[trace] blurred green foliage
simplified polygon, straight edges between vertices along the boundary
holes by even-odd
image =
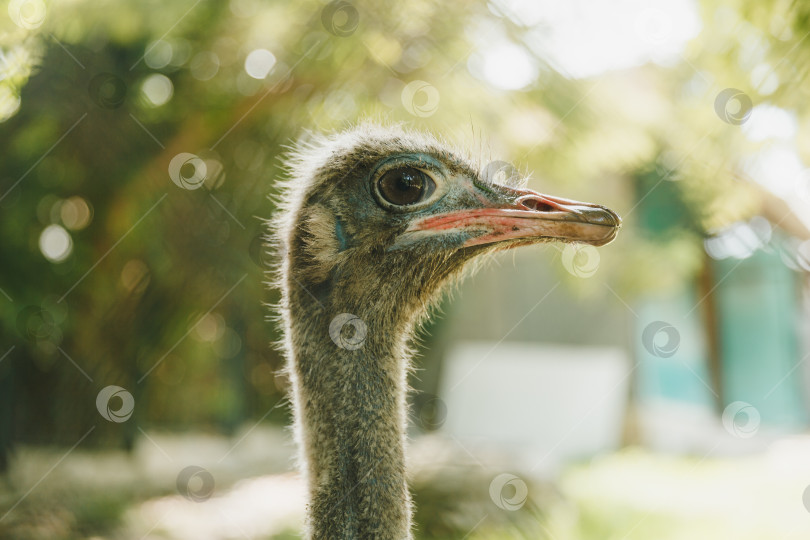
[[[623,293],[649,292],[672,286],[693,275],[702,262],[701,235],[757,211],[756,191],[738,177],[739,163],[752,146],[735,126],[719,121],[712,102],[720,88],[738,87],[757,103],[768,102],[796,111],[800,156],[808,154],[806,62],[806,7],[799,3],[705,2],[699,6],[704,28],[673,65],[654,65],[578,79],[564,77],[528,46],[536,76],[526,88],[506,91],[471,73],[476,55],[488,47],[489,34],[513,44],[525,44],[536,27],[523,26],[505,7],[509,3],[417,2],[385,7],[359,2],[349,5],[356,18],[325,24],[325,6],[317,2],[264,3],[254,0],[224,2],[79,2],[46,4],[42,20],[1,19],[0,40],[3,56],[2,189],[0,220],[2,342],[9,356],[0,369],[6,399],[4,440],[75,442],[77,427],[95,422],[91,396],[107,384],[119,384],[135,394],[137,421],[173,428],[201,424],[228,431],[247,417],[260,417],[283,399],[282,359],[267,343],[278,337],[262,303],[276,300],[261,284],[267,261],[261,247],[262,219],[272,215],[272,196],[285,147],[308,130],[335,130],[363,118],[406,122],[418,128],[438,131],[468,147],[477,160],[509,159],[533,174],[532,187],[609,204],[627,218],[617,249],[605,252],[604,265]],[[184,151],[202,157],[210,169],[202,189],[184,190],[170,181],[170,160]],[[427,80],[439,93],[435,115],[414,116],[401,101],[406,83]],[[40,249],[44,228],[57,224],[73,243],[61,262],[49,261]],[[244,62],[255,48],[270,51],[273,63],[263,80],[248,76]],[[115,439],[118,426],[101,426],[91,440]],[[764,77],[777,78],[767,94],[757,92]],[[267,417],[283,419],[285,407],[278,406]],[[751,69],[768,72],[752,81]]]

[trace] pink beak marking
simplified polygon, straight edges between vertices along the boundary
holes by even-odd
[[[463,246],[467,247],[510,240],[529,239],[553,239],[586,243],[596,246],[607,244],[615,238],[621,225],[621,220],[616,213],[603,206],[545,195],[529,190],[517,190],[509,188],[518,196],[513,204],[467,209],[426,217],[411,224],[406,233],[423,233],[437,234],[462,231],[474,234]]]

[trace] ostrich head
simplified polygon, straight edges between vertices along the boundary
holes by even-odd
[[[562,199],[494,183],[482,176],[470,162],[434,138],[395,129],[365,126],[300,147],[290,162],[291,181],[284,187],[281,211],[273,222],[281,249],[280,282],[281,310],[302,468],[309,481],[308,537],[318,539],[348,538],[400,540],[410,538],[411,507],[404,471],[408,342],[414,326],[443,288],[471,260],[484,253],[549,240],[606,244],[616,236],[621,219],[606,207]]]
[[[605,206],[568,200],[491,182],[473,163],[435,138],[398,129],[365,126],[317,142],[301,149],[292,161],[294,182],[287,194],[287,219],[282,228],[282,241],[288,254],[285,271],[322,303],[339,289],[344,300],[359,305],[373,305],[390,310],[421,310],[466,263],[484,253],[547,241],[580,242],[600,246],[614,240],[622,220]],[[379,306],[381,299],[390,306]]]

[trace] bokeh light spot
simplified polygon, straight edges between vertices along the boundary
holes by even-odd
[[[60,262],[66,259],[70,254],[72,250],[72,240],[70,235],[64,228],[59,225],[53,224],[44,229],[39,238],[39,248],[43,255],[51,262]]]
[[[264,79],[270,73],[276,62],[275,56],[268,49],[256,49],[249,53],[245,61],[245,70],[249,76],[255,79]]]
[[[80,230],[84,228],[90,223],[92,216],[92,212],[87,202],[82,198],[78,196],[74,196],[63,201],[59,208],[61,221],[69,230]]]
[[[482,74],[486,81],[496,88],[511,90],[521,89],[532,83],[537,78],[538,69],[535,61],[524,48],[510,43],[504,43],[481,51],[481,66]]]
[[[144,55],[144,61],[149,68],[158,69],[167,66],[172,60],[173,49],[171,44],[162,40],[158,40],[148,46]]]
[[[41,0],[11,0],[8,5],[8,12],[11,19],[14,23],[21,28],[28,29],[35,29],[42,25],[47,13],[47,9],[45,3]]]
[[[171,98],[173,94],[173,85],[170,79],[164,75],[160,74],[152,74],[145,79],[142,84],[141,89],[148,103],[154,106],[160,106],[168,102]]]
[[[225,332],[226,326],[224,319],[221,315],[214,313],[208,313],[199,320],[195,327],[197,337],[202,341],[209,342],[213,342],[221,338]]]

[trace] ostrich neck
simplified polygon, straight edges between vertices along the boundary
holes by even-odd
[[[410,540],[411,505],[405,479],[404,450],[406,419],[407,351],[406,344],[411,325],[386,306],[347,302],[339,298],[331,298],[315,312],[300,310],[288,315],[290,336],[293,344],[291,363],[298,437],[309,485],[308,533],[311,539],[371,539]],[[362,341],[347,328],[340,332],[341,319],[334,318],[345,313],[356,315],[365,327],[365,337]],[[313,300],[299,291],[290,290],[293,307],[297,300],[311,304]],[[352,321],[345,324],[362,333],[362,325]]]

